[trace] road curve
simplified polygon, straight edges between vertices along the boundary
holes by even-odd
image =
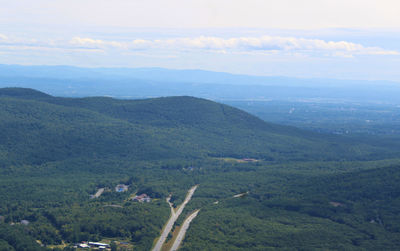
[[[170,233],[175,222],[176,221],[186,205],[190,200],[192,196],[196,189],[197,189],[198,185],[194,186],[190,189],[189,190],[183,203],[179,206],[177,210],[175,211],[172,206],[172,203],[169,202],[170,198],[168,196],[167,201],[170,206],[171,210],[171,215],[168,221],[164,227],[163,231],[160,236],[157,242],[153,248],[152,251],[161,251],[162,247],[165,242],[168,235]]]
[[[192,220],[196,217],[200,210],[197,210],[191,214],[184,222],[171,248],[170,251],[174,251],[178,250],[179,247],[184,238],[186,232]]]

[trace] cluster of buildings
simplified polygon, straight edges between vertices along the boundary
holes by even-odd
[[[142,193],[144,194],[136,195],[132,198],[131,196],[132,201],[143,202],[151,202],[151,197],[146,194]],[[122,184],[118,184],[115,188],[115,191],[121,193],[119,192],[124,192],[128,191],[129,187],[129,185]],[[104,192],[106,188],[100,188],[95,195],[91,195],[91,199],[97,198]],[[193,167],[189,167],[192,169],[193,169]]]
[[[31,223],[27,220],[21,220],[20,222],[14,223],[16,222],[11,222],[10,225],[22,225],[26,226],[30,224]],[[0,223],[4,221],[5,220],[4,216],[0,216]]]

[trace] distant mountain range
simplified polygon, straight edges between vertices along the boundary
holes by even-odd
[[[109,96],[121,98],[139,98],[188,95],[216,100],[309,100],[366,102],[399,103],[400,83],[385,81],[342,80],[328,79],[305,79],[282,77],[252,76],[197,70],[175,70],[159,68],[83,68],[68,66],[36,66],[0,65],[0,87],[29,87],[55,95],[60,96],[80,97],[87,96]]]

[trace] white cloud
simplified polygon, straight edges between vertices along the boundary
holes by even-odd
[[[399,52],[391,50],[387,50],[377,47],[366,47],[360,44],[343,41],[336,42],[332,41],[327,41],[315,39],[309,39],[289,37],[282,37],[265,36],[261,37],[245,37],[225,39],[214,37],[202,37],[190,39],[176,40],[176,43],[191,48],[209,49],[224,50],[231,50],[252,51],[257,50],[268,51],[275,50],[289,52],[301,52],[305,53],[326,52],[331,52],[336,53],[338,52],[357,55],[357,54],[376,55],[399,55]]]
[[[187,37],[183,37],[164,39],[135,39],[130,41],[124,40],[125,41],[104,40],[85,37],[74,37],[70,40],[42,40],[19,38],[10,38],[4,34],[0,34],[0,46],[4,49],[8,48],[26,50],[30,49],[35,50],[53,49],[76,50],[84,50],[96,52],[119,51],[123,52],[142,51],[147,50],[150,54],[153,49],[158,51],[162,50],[172,52],[182,52],[205,51],[221,54],[237,53],[244,54],[275,55],[280,53],[294,55],[301,55],[323,57],[353,57],[359,55],[400,55],[400,52],[395,50],[388,50],[378,47],[371,47],[360,44],[347,41],[329,41],[318,39],[310,39],[293,37],[271,36],[249,37],[238,37],[226,38],[211,36]]]
[[[3,42],[8,40],[8,37],[6,35],[0,34],[0,42]]]
[[[110,47],[123,48],[125,47],[125,44],[120,42],[112,41],[107,41],[95,39],[87,38],[74,37],[70,42],[71,45],[77,46],[90,47],[88,48],[98,49]]]
[[[302,53],[307,54],[330,53],[329,55],[334,56],[341,55],[345,57],[356,55],[400,55],[400,52],[393,50],[388,50],[378,47],[367,47],[360,44],[344,41],[328,41],[317,39],[310,39],[290,37],[269,36],[255,37],[249,37],[227,38],[201,36],[193,38],[178,38],[149,40],[139,39],[131,41],[120,42],[114,41],[97,40],[89,38],[83,38],[75,37],[70,42],[71,45],[87,46],[91,48],[114,48],[134,50],[156,49],[181,50],[206,50],[220,52],[222,51],[226,53],[233,52],[247,52],[264,51]]]

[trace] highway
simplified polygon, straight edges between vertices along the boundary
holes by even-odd
[[[184,238],[186,232],[191,222],[197,215],[200,210],[197,210],[191,214],[184,222],[171,248],[170,251],[174,251],[178,250],[179,247]]]
[[[176,211],[173,208],[172,203],[170,203],[170,195],[167,199],[167,203],[170,205],[171,211],[171,215],[168,221],[164,227],[162,232],[157,242],[153,248],[152,251],[161,251],[162,247],[166,240],[173,227],[174,224],[182,212],[187,203],[191,200],[192,196],[196,189],[197,189],[198,185],[191,187],[188,192],[183,203],[180,205]]]

